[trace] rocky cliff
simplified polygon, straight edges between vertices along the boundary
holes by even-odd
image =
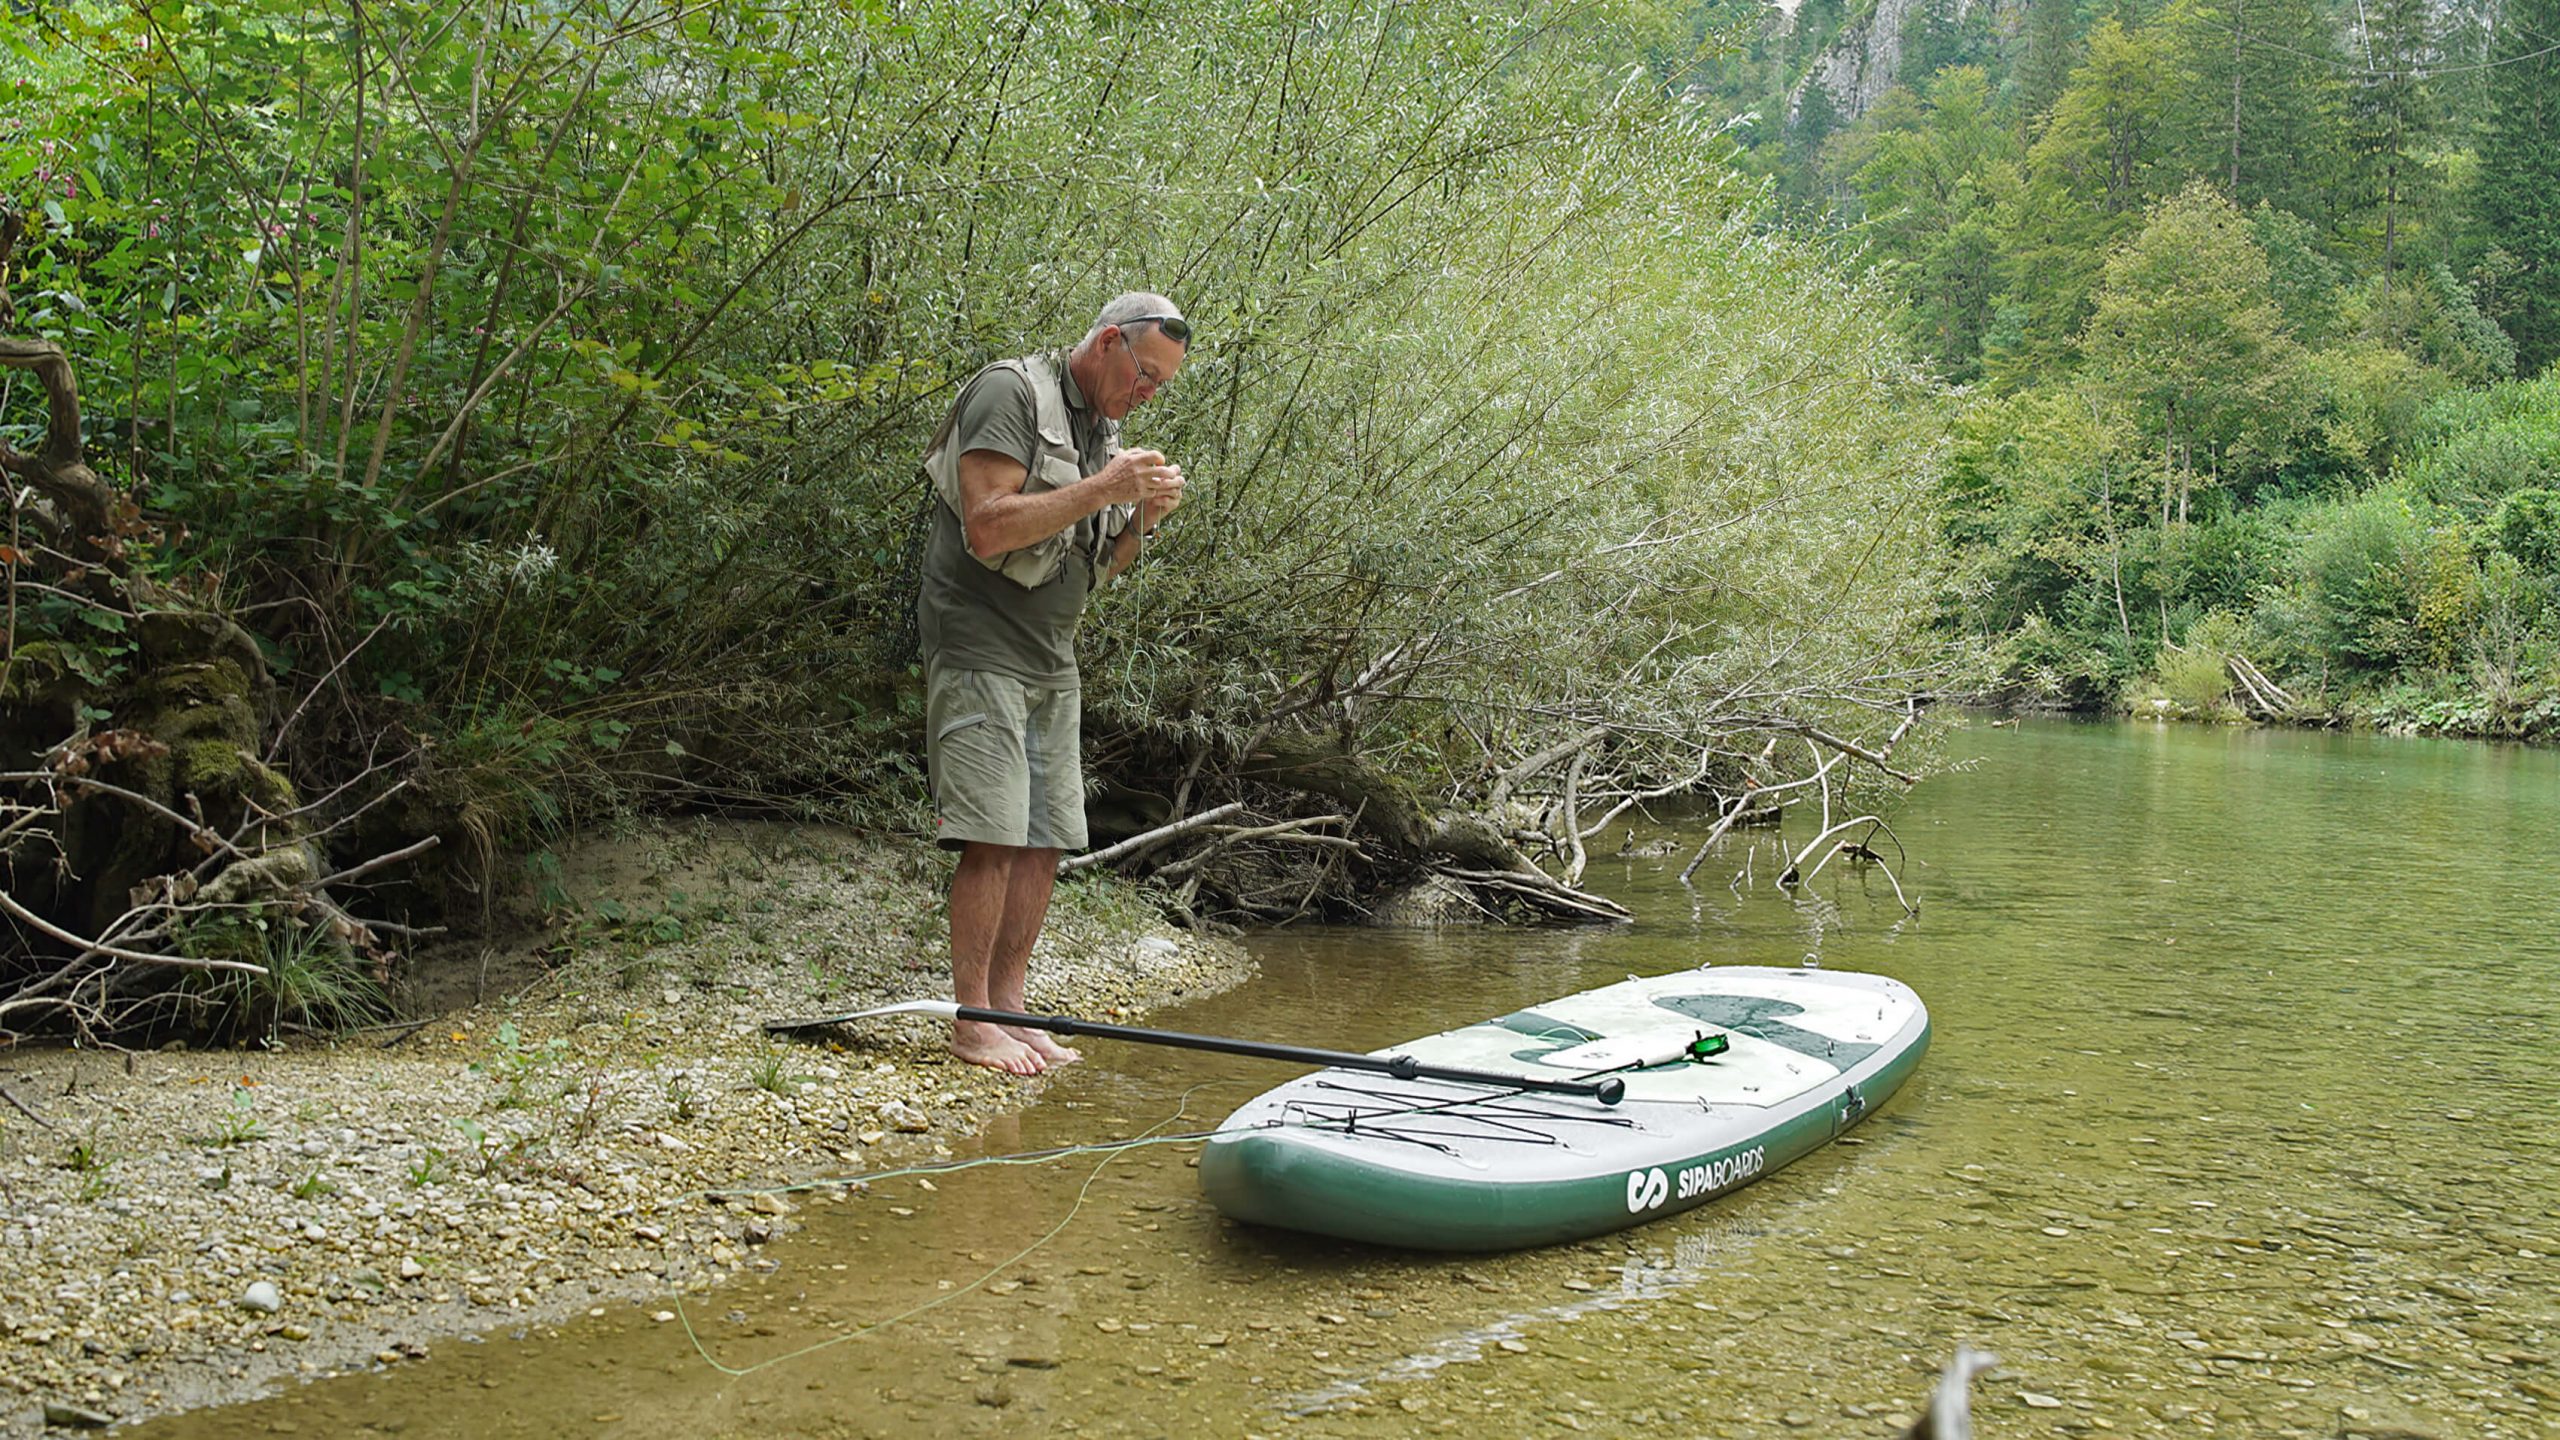
[[[2023,43],[2024,0],[1875,0],[1872,9],[1847,21],[1816,57],[1806,74],[1787,94],[1787,123],[1791,129],[1799,123],[1806,93],[1817,86],[1826,93],[1838,124],[1852,122],[1869,111],[1902,77],[1907,48],[1916,42],[1923,25],[1933,18],[1958,28],[1987,22],[1993,45],[2005,55]]]

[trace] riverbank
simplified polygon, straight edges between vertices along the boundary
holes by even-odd
[[[759,1194],[929,1158],[1038,1095],[1040,1086],[953,1061],[938,1021],[881,1021],[815,1046],[770,1040],[764,1019],[947,995],[941,898],[948,863],[928,847],[811,826],[691,824],[653,827],[567,854],[553,883],[553,923],[509,941],[422,957],[411,967],[402,1028],[272,1050],[19,1051],[0,1060],[0,1197],[0,1436],[35,1436],[47,1423],[102,1424],[247,1398],[283,1382],[421,1358],[437,1345],[707,1284],[760,1265],[758,1251],[805,1205],[839,1202],[841,1186]],[[1166,930],[1144,906],[1107,885],[1065,885],[1031,970],[1034,1007],[1106,1017],[1234,984],[1250,966],[1240,949]]]

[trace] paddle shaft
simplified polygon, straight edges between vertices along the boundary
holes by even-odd
[[[1581,1081],[1543,1078],[1427,1064],[1403,1055],[1381,1056],[1096,1022],[1063,1015],[1043,1016],[957,1004],[951,1010],[956,1018],[975,1022],[1033,1028],[1064,1036],[1083,1036],[1386,1074],[1397,1079],[1432,1079],[1590,1098],[1614,1107],[1624,1095],[1623,1080]]]

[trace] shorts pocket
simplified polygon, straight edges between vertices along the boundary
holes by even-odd
[[[986,722],[990,718],[988,712],[980,711],[958,717],[945,724],[935,732],[934,739],[938,742],[963,729]]]

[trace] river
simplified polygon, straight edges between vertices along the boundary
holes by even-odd
[[[846,1204],[803,1209],[806,1230],[765,1250],[776,1268],[688,1298],[618,1306],[560,1330],[440,1347],[432,1360],[144,1427],[145,1435],[1315,1436],[1620,1434],[1890,1436],[1911,1419],[1959,1342],[2000,1357],[1974,1390],[1979,1435],[2560,1436],[2560,1074],[2560,755],[2506,747],[2275,731],[2032,720],[1953,735],[1954,770],[1925,782],[1894,811],[1909,916],[1881,874],[1832,867],[1801,895],[1778,890],[1779,834],[1737,836],[1681,885],[1695,824],[1638,825],[1588,877],[1638,913],[1632,926],[1529,932],[1294,932],[1257,938],[1262,975],[1240,990],[1151,1017],[1172,1028],[1370,1049],[1620,978],[1711,961],[1876,970],[1908,981],[1932,1008],[1934,1048],[1904,1091],[1845,1140],[1700,1211],[1609,1239],[1509,1256],[1411,1256],[1233,1226],[1200,1199],[1182,1143],[878,1183]],[[1088,1057],[984,1141],[986,1155],[1203,1127],[1288,1072],[1253,1062],[1087,1041]]]

